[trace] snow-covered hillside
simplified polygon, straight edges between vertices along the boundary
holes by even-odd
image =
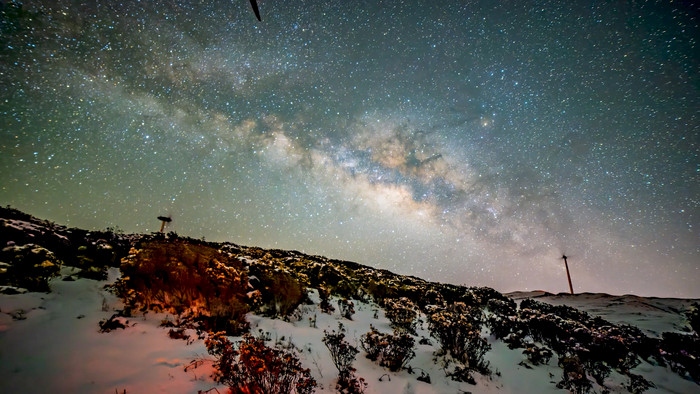
[[[360,350],[352,363],[353,375],[364,380],[366,393],[542,393],[563,391],[620,392],[636,391],[690,393],[700,391],[697,381],[697,348],[677,348],[699,343],[688,322],[694,300],[664,299],[599,294],[555,295],[539,292],[509,294],[510,299],[490,289],[436,284],[355,264],[284,251],[269,251],[230,244],[213,244],[172,237],[126,236],[69,229],[15,214],[10,218],[0,219],[3,246],[4,293],[0,295],[0,392],[105,393],[171,393],[226,392],[227,387],[211,378],[217,358],[207,351],[205,340],[214,324],[211,299],[203,300],[196,294],[222,294],[218,288],[202,289],[197,274],[235,288],[237,279],[243,280],[245,331],[265,339],[267,346],[294,354],[315,380],[317,393],[335,393],[339,372],[323,339],[326,333],[344,330],[346,343]],[[414,356],[395,372],[369,359],[366,338],[372,327],[379,333],[392,334],[397,328],[410,337]],[[198,290],[152,294],[136,279],[151,262],[160,261],[178,274],[148,271],[149,276],[161,278],[146,283],[197,283]],[[473,348],[467,349],[468,357],[460,360],[458,349],[447,350],[440,329],[461,324],[471,328],[464,346],[483,345],[483,360],[478,359]],[[20,284],[39,285],[37,281],[23,281],[19,273],[45,279],[49,292],[25,291]],[[396,310],[409,311],[407,320],[397,317]],[[234,344],[241,340],[242,332],[228,337]],[[624,354],[618,362],[606,356]],[[190,271],[203,266],[199,274]]]

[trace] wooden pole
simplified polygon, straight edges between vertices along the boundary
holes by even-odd
[[[562,255],[564,256],[562,257],[565,263],[565,265],[570,292],[572,294],[574,294],[572,283],[571,279],[566,255]]]

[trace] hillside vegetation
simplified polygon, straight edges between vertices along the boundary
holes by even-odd
[[[111,288],[122,300],[124,308],[100,325],[104,331],[120,328],[120,319],[154,311],[171,313],[176,319],[163,322],[172,337],[190,339],[185,330],[195,330],[200,338],[207,338],[207,350],[217,358],[215,379],[235,392],[268,392],[269,387],[286,387],[289,392],[313,392],[316,383],[299,361],[295,349],[267,345],[266,333],[250,333],[248,317],[252,314],[290,321],[300,321],[306,307],[316,305],[324,313],[340,312],[344,319],[352,320],[357,303],[377,305],[391,323],[392,332],[381,332],[369,324],[357,347],[348,344],[343,327],[324,333],[323,342],[331,353],[338,372],[337,389],[342,392],[363,392],[366,382],[354,373],[353,362],[358,354],[377,363],[377,367],[392,371],[409,370],[421,382],[430,383],[431,377],[413,370],[411,363],[418,345],[435,343],[434,363],[441,365],[447,379],[476,384],[475,377],[500,375],[485,358],[495,340],[505,343],[509,349],[518,349],[525,357],[524,368],[555,364],[561,369],[555,386],[573,392],[606,391],[613,372],[625,378],[624,388],[631,392],[642,392],[654,387],[654,383],[634,369],[642,362],[667,367],[685,379],[700,383],[700,345],[697,304],[686,312],[690,326],[685,333],[669,332],[653,338],[632,325],[618,325],[567,306],[555,306],[528,298],[519,303],[490,288],[435,283],[354,263],[309,255],[295,251],[267,250],[228,243],[215,243],[181,237],[176,234],[124,235],[110,231],[90,232],[58,226],[5,207],[0,220],[0,234],[3,247],[0,280],[4,292],[49,291],[48,280],[58,274],[60,265],[79,267],[82,276],[97,279],[105,276],[108,267],[120,267],[121,277]],[[417,327],[427,326],[430,338],[418,335]],[[241,336],[239,343],[230,342],[229,336]],[[313,328],[316,316],[307,318]]]

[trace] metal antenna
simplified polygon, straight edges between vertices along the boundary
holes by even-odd
[[[567,275],[568,282],[571,294],[574,294],[573,288],[568,265],[567,258],[568,257],[564,254],[563,253],[562,259],[564,260],[565,264],[566,271]]]
[[[166,225],[166,223],[169,223],[173,220],[169,217],[161,216],[159,216],[156,218],[162,222],[160,229],[160,233],[163,233],[163,231]]]

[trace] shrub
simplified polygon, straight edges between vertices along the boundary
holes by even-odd
[[[107,269],[112,266],[118,266],[119,259],[118,256],[119,251],[102,238],[98,240],[78,247],[75,253],[67,263],[74,265],[82,270],[77,274],[80,277],[97,280],[107,280]],[[81,239],[82,242],[90,241],[87,239]]]
[[[355,376],[352,372],[347,377],[342,379],[340,377],[336,386],[336,390],[340,393],[347,394],[362,394],[367,386],[367,384],[364,378]]]
[[[626,387],[630,393],[639,394],[644,392],[651,388],[657,387],[653,383],[646,380],[643,376],[630,373],[628,375],[630,379],[629,383]]]
[[[331,354],[331,358],[339,373],[341,374],[352,369],[351,364],[355,359],[358,349],[350,345],[345,339],[345,327],[339,322],[338,332],[334,330],[330,332],[324,329],[324,335],[322,340]]]
[[[530,362],[534,365],[547,364],[553,355],[552,351],[545,347],[541,347],[534,345],[530,345],[532,346],[527,347],[523,352],[527,357]]]
[[[463,303],[457,303],[429,316],[429,327],[431,335],[438,340],[441,346],[441,350],[444,355],[451,355],[454,359],[463,364],[466,371],[476,371],[486,375],[490,373],[488,364],[483,357],[490,347],[486,340],[480,336],[480,328],[482,316],[481,310],[475,307],[468,307]],[[460,380],[470,381],[460,378],[461,374],[452,376]]]
[[[108,319],[102,319],[99,323],[100,328],[100,332],[103,333],[109,332],[118,329],[125,329],[129,325],[128,321],[118,314],[114,314]]]
[[[683,334],[678,333],[666,332],[662,334],[662,339],[660,343],[661,348],[660,352],[663,359],[670,367],[675,372],[684,377],[688,376],[698,384],[700,381],[700,363],[697,362],[700,357],[700,336]]]
[[[403,369],[412,358],[415,357],[414,346],[415,342],[412,336],[399,331],[394,331],[393,335],[380,333],[374,327],[370,326],[371,330],[364,335],[360,341],[361,346],[366,352],[369,359],[373,361],[379,360],[379,365],[387,368],[391,371],[395,372]]]
[[[352,320],[352,316],[355,312],[354,307],[354,303],[351,301],[345,298],[338,300],[338,307],[342,316],[348,320]]]
[[[575,356],[571,357],[565,357],[559,360],[559,366],[563,369],[562,380],[556,384],[557,388],[568,390],[573,393],[584,393],[589,392],[592,386],[586,375],[584,368],[579,358]]]
[[[255,338],[248,334],[244,335],[236,350],[233,345],[226,337],[224,332],[211,333],[205,342],[208,352],[218,358],[214,363],[215,371],[212,377],[215,381],[229,386],[231,392],[236,394],[251,393],[280,394],[295,393],[304,394],[313,392],[317,384],[310,374],[309,370],[302,367],[296,355],[279,348],[266,347],[264,338]]]
[[[323,287],[319,287],[320,304],[319,306],[321,311],[327,314],[331,314],[335,311],[335,307],[331,304],[330,299],[330,292],[327,288]]]
[[[373,361],[377,361],[381,355],[383,349],[386,345],[385,340],[385,335],[376,330],[377,329],[370,324],[370,331],[368,332],[360,338],[360,345],[366,353],[366,358],[367,358]]]
[[[695,335],[700,335],[700,305],[698,302],[694,302],[689,310],[685,314],[688,320],[689,324],[691,328],[695,333]]]
[[[390,320],[393,328],[408,333],[415,334],[417,311],[416,313],[417,306],[412,301],[405,297],[398,299],[387,299],[384,303],[386,317]]]
[[[179,339],[187,341],[189,341],[190,337],[190,336],[186,334],[185,329],[184,327],[180,327],[178,328],[171,328],[168,332],[168,336],[172,339]]]
[[[351,345],[345,340],[345,327],[339,322],[338,332],[334,330],[330,332],[324,329],[324,335],[322,340],[330,352],[332,360],[338,371],[338,382],[337,387],[338,391],[345,393],[363,393],[366,384],[363,378],[359,378],[354,375],[355,369],[351,366],[359,350]]]
[[[440,306],[444,305],[444,299],[441,293],[434,289],[430,289],[423,294],[421,304],[425,306],[426,305],[433,305]]]
[[[178,239],[169,241],[157,240],[144,243],[141,250],[134,249],[122,262],[122,278],[115,284],[115,288],[126,304],[126,315],[131,308],[158,309],[181,315],[189,315],[200,322],[206,328],[224,330],[232,334],[239,334],[248,328],[245,318],[248,308],[246,295],[248,282],[247,275],[241,262],[208,245],[196,244]]]
[[[256,276],[260,283],[262,298],[262,306],[261,310],[272,316],[281,316],[285,317],[291,314],[304,300],[306,296],[306,291],[303,285],[293,277],[290,273],[261,264],[253,264],[250,268],[250,274]]]
[[[397,293],[395,288],[388,285],[379,278],[370,278],[366,286],[366,292],[373,297],[374,301],[378,303],[385,299],[389,298],[393,298],[397,296]]]
[[[505,300],[491,299],[488,303],[488,309],[492,312],[487,321],[488,326],[495,337],[504,341],[512,349],[526,346],[524,339],[524,333],[529,328],[518,319],[517,306],[511,299]]]
[[[8,285],[18,287],[25,288],[29,291],[37,291],[46,292],[50,291],[49,284],[49,280],[54,277],[58,276],[60,270],[61,262],[52,252],[45,248],[34,244],[28,244],[21,246],[10,246],[3,248],[0,254],[0,260],[6,263],[0,267],[0,285]]]
[[[560,359],[559,365],[564,369],[569,368],[569,372],[580,367],[582,375],[591,377],[602,387],[613,369],[629,377],[635,387],[640,388],[644,384],[638,379],[633,377],[630,371],[640,363],[639,357],[646,359],[654,355],[660,363],[669,362],[672,369],[682,375],[691,370],[696,363],[689,362],[690,370],[686,370],[684,360],[691,361],[692,357],[684,358],[682,353],[674,351],[674,341],[663,343],[669,338],[664,333],[664,340],[652,339],[646,336],[639,328],[627,325],[616,326],[598,317],[594,318],[585,313],[566,306],[555,306],[528,299],[521,302],[521,307],[516,316],[510,316],[511,310],[506,311],[508,318],[502,320],[506,332],[511,332],[503,339],[511,345],[529,347],[533,344],[523,341],[524,333],[529,334],[535,341],[542,342],[559,355]],[[577,390],[588,390],[581,385],[585,383],[566,376],[559,384],[563,387],[570,387]],[[684,344],[681,349],[693,349],[693,344]],[[664,349],[665,355],[658,352],[660,348]],[[528,354],[529,359],[537,354]],[[497,314],[500,309],[494,308]]]

